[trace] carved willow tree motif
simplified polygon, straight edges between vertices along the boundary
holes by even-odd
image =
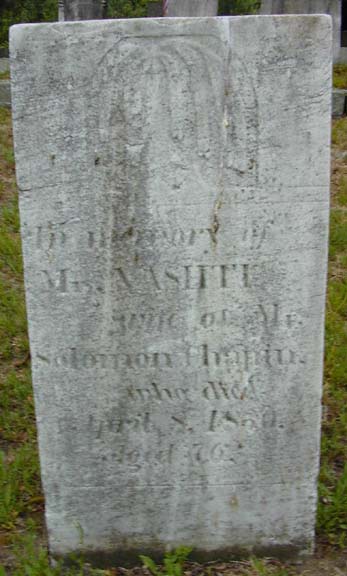
[[[215,39],[213,49],[205,47],[204,35],[193,40],[180,37],[147,37],[122,39],[106,53],[98,65],[99,73],[94,80],[94,90],[100,83],[108,83],[113,94],[106,102],[100,102],[100,112],[98,130],[101,148],[107,151],[106,170],[111,170],[114,180],[121,186],[126,184],[143,190],[144,176],[148,184],[157,178],[152,172],[149,159],[155,157],[169,181],[161,183],[161,188],[193,190],[198,182],[203,187],[215,187],[222,177],[229,184],[255,185],[257,176],[258,122],[257,104],[252,84],[242,62],[233,60],[233,55],[229,53],[229,58],[224,57],[221,42]],[[245,96],[241,97],[245,92],[243,81],[234,79],[238,75],[231,75],[228,68],[239,67],[245,83],[250,86]],[[232,121],[234,116],[238,118],[238,123]]]

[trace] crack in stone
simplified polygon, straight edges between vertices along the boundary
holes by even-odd
[[[220,194],[220,195],[215,202],[213,212],[213,218],[211,228],[211,235],[213,246],[216,247],[218,242],[217,235],[220,228],[219,216],[219,212],[222,206],[222,194]]]

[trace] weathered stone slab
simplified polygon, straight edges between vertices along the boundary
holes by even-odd
[[[167,9],[167,16],[172,17],[194,17],[217,16],[218,12],[218,0],[168,0]]]
[[[11,29],[13,116],[34,388],[50,550],[57,556],[81,549],[88,555],[115,556],[118,562],[145,552],[155,555],[181,543],[194,547],[197,556],[216,558],[237,551],[275,553],[311,550],[313,540],[318,466],[329,186],[329,146],[331,103],[331,25],[328,16],[256,17],[241,18],[169,19],[22,25]]]
[[[333,55],[334,61],[338,61],[340,58],[341,34],[341,0],[262,0],[259,14],[327,14],[331,16],[333,21]]]

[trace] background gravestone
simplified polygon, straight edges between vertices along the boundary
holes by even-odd
[[[327,14],[331,15],[333,22],[333,57],[335,62],[340,58],[341,36],[341,0],[262,0],[260,10],[260,14],[315,14]]]
[[[317,494],[328,216],[331,65],[331,23],[326,16],[245,17],[241,18],[126,20],[14,26],[11,30],[13,117],[33,378],[50,551],[57,556],[81,550],[90,558],[137,561],[138,553],[158,554],[181,543],[192,546],[197,558],[218,558],[242,551],[268,554],[306,552],[312,550]]]
[[[148,2],[147,13],[148,17],[162,17],[163,15],[163,3],[160,1],[155,1],[151,2]]]
[[[107,0],[59,0],[58,4],[59,20],[73,21],[77,20],[100,19],[105,17]]]
[[[218,0],[168,0],[167,5],[167,16],[176,17],[190,17],[197,16],[195,17],[206,16],[216,16],[218,13]]]

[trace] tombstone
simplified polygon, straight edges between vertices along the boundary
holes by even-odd
[[[153,18],[158,17],[162,17],[163,15],[163,6],[162,2],[154,1],[150,2],[148,2],[147,11],[147,16]]]
[[[0,107],[4,107],[9,108],[11,107],[11,99],[10,84],[9,80],[1,80],[0,78]]]
[[[9,58],[1,58],[0,56],[0,74],[2,74],[9,71]]]
[[[61,22],[63,20],[68,21],[81,20],[100,19],[105,17],[107,0],[58,0],[58,17]]]
[[[58,0],[58,21],[64,21],[64,0]]]
[[[186,17],[217,16],[218,12],[218,0],[167,0],[166,15],[170,17]]]
[[[333,91],[332,106],[332,116],[336,118],[341,117],[346,113],[346,109],[347,91],[346,89],[334,89]]]
[[[139,552],[155,557],[181,543],[194,548],[193,559],[229,558],[232,553],[303,554],[312,550],[317,496],[328,218],[331,72],[331,21],[327,16],[255,17],[241,18],[143,19],[13,26],[11,32],[13,116],[33,379],[50,551],[55,558],[79,551],[92,561],[137,562]]]
[[[313,13],[327,14],[331,15],[333,22],[333,55],[334,61],[339,60],[341,43],[341,6],[342,0],[262,0],[260,10],[260,14],[315,14]]]

